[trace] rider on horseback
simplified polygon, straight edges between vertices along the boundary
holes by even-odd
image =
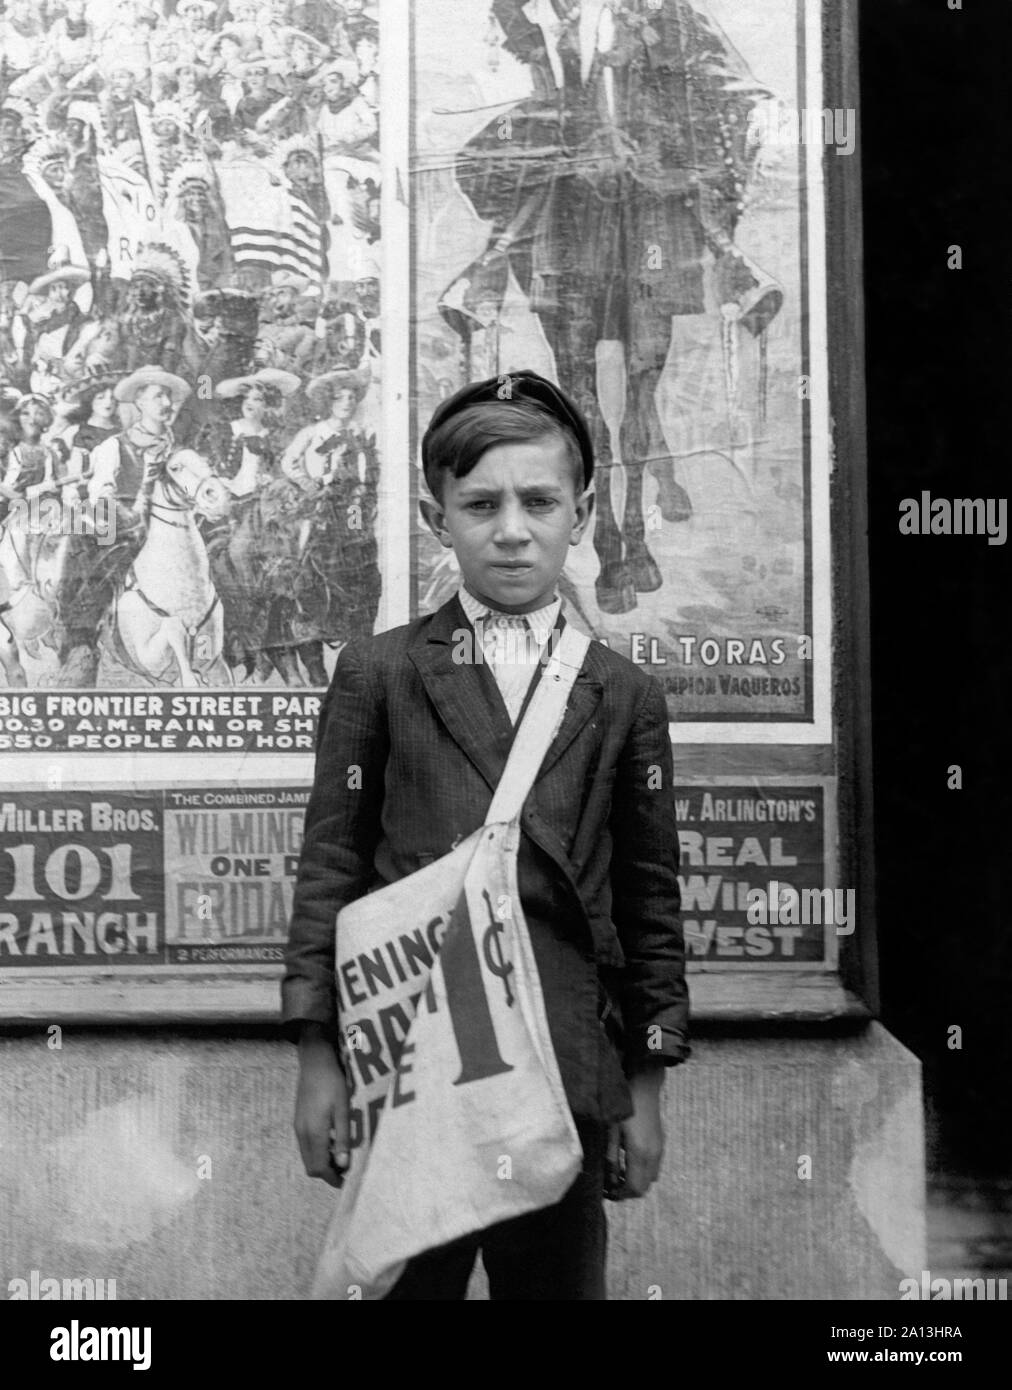
[[[215,586],[223,604],[226,636],[225,659],[240,679],[249,678],[255,670],[264,679],[271,673],[270,649],[279,643],[272,620],[276,585],[276,562],[265,521],[278,512],[278,439],[284,401],[298,390],[301,380],[293,373],[267,367],[217,383],[214,394],[219,400],[238,405],[238,414],[229,421],[227,434],[210,456],[215,475],[223,480],[233,500],[228,516],[203,530]]]
[[[85,536],[66,577],[62,599],[68,656],[64,664],[63,685],[94,685],[98,665],[97,634],[99,623],[146,538],[152,488],[174,448],[172,421],[191,389],[185,381],[155,366],[144,366],[120,381],[115,390],[116,400],[133,408],[135,420],[123,430],[97,445],[91,453],[91,477],[88,483],[88,500],[93,506],[102,498],[114,499],[116,524],[109,537]]]

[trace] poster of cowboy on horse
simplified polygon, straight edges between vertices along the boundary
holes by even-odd
[[[720,741],[734,724],[756,731],[765,723],[804,724],[820,701],[820,595],[812,589],[813,549],[825,545],[829,513],[817,496],[830,466],[815,399],[825,395],[805,307],[817,298],[820,267],[810,222],[827,135],[843,155],[842,123],[806,97],[816,74],[805,55],[804,6],[789,0],[750,5],[727,0],[492,0],[482,26],[466,23],[468,0],[440,0],[414,9],[415,146],[413,150],[415,395],[418,421],[464,382],[530,367],[566,385],[590,422],[597,464],[592,542],[574,551],[563,580],[567,599],[591,635],[652,670],[665,683],[671,716]],[[418,533],[420,605],[436,606],[453,586],[452,560]]]

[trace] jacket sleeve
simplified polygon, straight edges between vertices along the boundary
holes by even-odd
[[[337,1004],[335,984],[335,919],[340,908],[367,893],[372,881],[375,850],[380,837],[385,771],[389,745],[385,707],[365,669],[359,644],[352,642],[343,649],[319,715],[314,782],[305,820],[304,837],[297,873],[282,987],[282,1017],[286,1033],[295,1041],[300,1021],[311,1020],[337,1030]]]
[[[613,845],[611,870],[612,915],[626,961],[615,982],[625,1038],[624,1061],[627,1072],[652,1059],[673,1066],[690,1056],[688,1041],[688,992],[684,973],[685,955],[680,915],[679,846],[675,811],[672,756],[665,699],[659,683],[651,677],[618,762],[610,820]]]

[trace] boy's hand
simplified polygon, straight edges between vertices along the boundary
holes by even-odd
[[[666,1068],[655,1063],[633,1074],[629,1079],[634,1112],[631,1117],[611,1127],[606,1154],[606,1195],[613,1200],[644,1197],[658,1176],[664,1147],[664,1137],[660,1114],[660,1095]]]
[[[305,1024],[299,1041],[299,1077],[294,1124],[306,1173],[335,1187],[341,1187],[350,1161],[347,1083],[335,1050],[319,1025]]]

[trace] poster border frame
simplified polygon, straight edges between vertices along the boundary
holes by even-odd
[[[826,785],[826,825],[836,796],[836,834],[826,845],[845,880],[857,884],[862,907],[862,928],[842,944],[838,970],[801,970],[781,964],[735,971],[734,967],[693,971],[694,1014],[702,1019],[869,1017],[878,1007],[871,807],[871,724],[868,685],[869,669],[867,517],[860,162],[855,157],[825,162],[823,227],[824,275],[821,308],[826,317],[825,359],[833,433],[828,435],[827,514],[831,505],[831,561],[825,568],[828,612],[833,624],[833,683],[817,713],[824,723],[806,727],[749,723],[736,738],[730,724],[694,724],[671,725],[674,748],[724,745],[733,759],[736,744],[771,745],[836,745],[837,777],[798,774],[797,782]],[[42,980],[37,972],[12,984],[9,972],[0,973],[0,1029],[50,1022],[103,1025],[276,1024],[279,1017],[277,976],[257,967],[152,973],[145,967],[127,967],[115,976],[51,966]],[[811,15],[816,14],[821,45],[820,78],[825,100],[859,109],[857,0],[799,0],[812,48]],[[163,755],[141,755],[129,760],[135,775],[101,781],[99,763],[88,758],[87,774],[73,789],[142,790],[165,784]],[[296,761],[309,770],[310,759],[266,754],[240,758],[248,785],[292,779]],[[394,179],[384,179],[384,189],[401,220],[409,219],[405,126],[398,148],[385,145]],[[392,405],[409,386],[407,362],[383,362]],[[759,763],[732,773],[726,763],[721,776],[702,779],[714,785],[766,778]],[[389,18],[387,30],[406,68],[409,43]],[[382,610],[388,623],[404,618],[392,593]],[[39,773],[37,755],[14,755],[24,773]],[[388,316],[394,296],[388,291],[383,300],[384,339],[392,345]],[[384,287],[392,285],[387,269],[394,238],[384,238]],[[394,566],[404,602],[411,571]],[[769,785],[789,785],[786,774],[770,772]],[[401,515],[401,526],[410,533],[410,500]],[[761,1001],[748,999],[748,990],[761,980]]]

